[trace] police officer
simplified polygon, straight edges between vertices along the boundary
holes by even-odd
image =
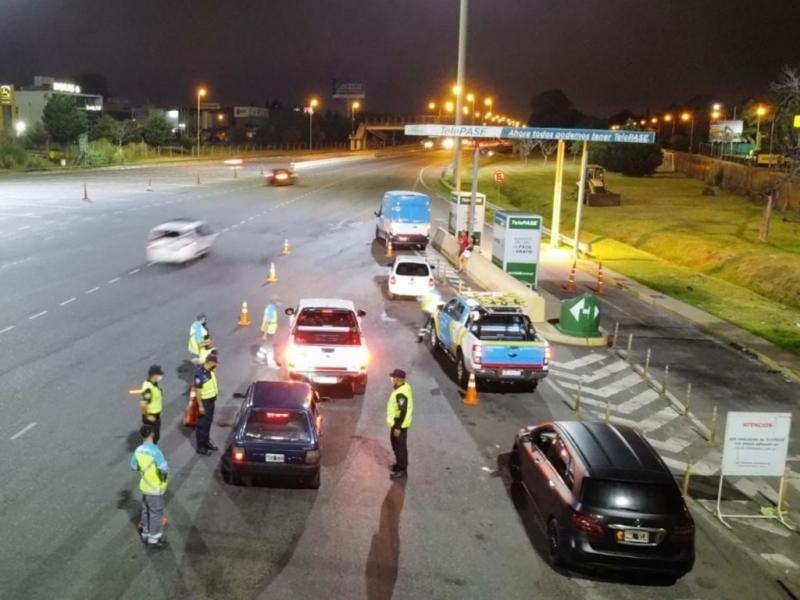
[[[393,480],[407,477],[408,458],[407,443],[407,434],[412,422],[413,412],[413,394],[411,386],[406,381],[406,372],[400,369],[394,369],[390,374],[393,386],[393,390],[387,403],[386,414],[387,425],[390,429],[390,440],[392,449],[395,455],[396,461],[391,467],[392,472],[390,476]]]
[[[203,313],[199,313],[190,327],[188,341],[188,350],[193,356],[193,363],[202,365],[201,353],[203,349],[209,349],[211,345],[210,335],[207,326],[207,316]]]
[[[216,353],[212,353],[207,356],[203,365],[197,368],[193,385],[197,399],[200,418],[196,428],[196,450],[199,454],[208,455],[219,448],[210,441],[210,431],[214,415],[215,405],[218,395],[218,385],[215,371],[218,361]]]
[[[158,444],[160,437],[160,433],[161,415],[163,406],[162,397],[162,393],[159,385],[164,373],[160,365],[153,365],[149,368],[147,380],[142,384],[142,398],[140,402],[140,408],[142,415],[142,423],[151,426],[153,433],[153,443]]]
[[[143,495],[141,513],[141,540],[150,547],[163,548],[167,543],[163,536],[164,497],[167,487],[168,465],[162,452],[154,443],[153,428],[148,424],[143,424],[139,430],[143,440],[142,444],[137,447],[131,458],[130,465],[131,469],[140,473],[140,490]]]

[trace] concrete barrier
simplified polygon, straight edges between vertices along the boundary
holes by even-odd
[[[490,291],[499,291],[513,294],[523,302],[525,311],[534,323],[545,323],[545,300],[541,295],[529,289],[526,285],[504,272],[482,255],[475,253],[467,260],[465,274],[483,288]],[[442,228],[438,228],[433,238],[433,246],[453,263],[457,263],[458,251],[457,238]]]

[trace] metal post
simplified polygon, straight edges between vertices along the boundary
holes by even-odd
[[[560,222],[561,206],[563,183],[563,171],[565,155],[565,144],[564,140],[559,140],[557,149],[556,168],[553,202],[553,209],[551,223],[550,247],[554,249],[558,247],[560,235]]]
[[[694,114],[692,113],[691,125],[690,130],[690,137],[689,152],[693,154],[693,138],[694,124],[695,120],[694,118]]]
[[[773,150],[773,145],[774,131],[775,119],[773,114],[770,130],[769,152],[769,154],[772,154]]]
[[[577,418],[580,418],[581,412],[581,404],[582,384],[582,380],[578,380],[578,388],[576,396],[575,406],[574,410]]]
[[[309,106],[309,151],[311,151],[312,147],[313,122],[314,107]]]
[[[200,156],[200,100],[201,96],[199,92],[197,94],[197,153],[198,159]]]
[[[474,145],[473,170],[472,176],[470,201],[467,218],[467,230],[470,241],[472,240],[474,235],[474,218],[477,192],[478,188],[478,180],[480,149],[477,140]]]
[[[610,420],[610,401],[607,400],[606,404],[605,409],[604,419],[607,424]]]
[[[466,57],[467,32],[468,10],[468,0],[460,0],[459,24],[458,47],[457,74],[457,84],[459,91],[456,98],[456,106],[454,123],[456,127],[460,126],[462,122],[464,87],[464,77]],[[455,137],[453,166],[454,170],[454,181],[456,193],[460,193],[461,189],[460,157],[461,151],[461,145],[459,137]]]
[[[586,173],[588,161],[588,144],[585,140],[583,144],[581,161],[580,166],[580,178],[575,222],[574,245],[574,257],[579,259],[580,238],[581,224],[583,201],[585,193],[586,183]]]
[[[619,322],[617,321],[614,328],[613,339],[612,348],[616,349],[618,344],[619,326]]]
[[[683,478],[682,489],[682,493],[684,497],[688,497],[688,492],[691,476],[692,463],[691,460],[688,460],[685,472]]]
[[[756,145],[755,149],[756,151],[760,150],[761,145],[760,142],[760,126],[761,116],[757,114],[757,122],[756,141]]]
[[[665,368],[661,386],[660,397],[665,398],[667,394],[668,381],[669,373],[669,365],[666,365]]]
[[[626,354],[626,359],[629,364],[631,363],[631,356],[632,348],[633,334],[631,333],[628,337],[627,347]]]
[[[684,416],[689,416],[690,412],[690,404],[691,400],[692,384],[688,382],[687,387],[686,397],[684,407]]]
[[[644,368],[643,375],[644,379],[648,379],[649,377],[649,369],[651,357],[651,350],[649,347],[647,350]]]
[[[718,407],[716,404],[713,408],[710,426],[709,427],[709,438],[708,442],[710,446],[714,446],[716,443],[716,435],[718,412]]]

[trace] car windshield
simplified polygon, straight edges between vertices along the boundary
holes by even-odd
[[[302,327],[318,327],[357,328],[358,325],[356,317],[353,311],[345,309],[311,308],[304,308],[297,317],[297,326]]]
[[[350,310],[342,309],[330,309],[306,308],[301,311],[297,319],[294,340],[295,344],[326,345],[359,345],[361,341],[358,323],[355,313]]]
[[[682,500],[677,486],[668,484],[652,484],[636,482],[627,482],[607,480],[589,479],[584,481],[582,502],[597,509],[610,509],[646,513],[661,514],[678,512],[682,510]]]
[[[518,314],[510,315],[483,315],[477,322],[472,324],[471,329],[478,339],[486,341],[535,341],[535,331],[530,321],[526,315]]]
[[[310,442],[310,433],[308,423],[304,413],[299,411],[268,409],[252,409],[248,415],[244,433],[245,439],[296,442]]]
[[[396,275],[401,276],[426,277],[429,275],[429,269],[426,264],[411,262],[401,262],[397,264],[395,271]]]
[[[152,241],[165,239],[176,238],[180,237],[181,233],[177,231],[169,230],[156,230],[151,233],[150,238]]]

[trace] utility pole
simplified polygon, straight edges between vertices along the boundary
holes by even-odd
[[[467,219],[467,230],[470,240],[473,240],[474,220],[478,183],[479,162],[480,154],[480,146],[477,139],[473,139],[474,148],[473,161],[473,169],[471,185],[471,192],[470,201]]]
[[[460,0],[459,26],[458,47],[457,76],[457,80],[456,84],[458,92],[456,96],[456,108],[454,117],[454,123],[456,127],[462,125],[464,88],[464,78],[466,55],[468,4],[468,0]],[[460,137],[456,136],[454,142],[454,158],[453,163],[455,191],[460,195],[461,187],[460,156],[461,152],[461,146]]]
[[[582,211],[586,186],[586,173],[588,161],[588,143],[583,141],[581,162],[580,165],[580,177],[575,222],[574,245],[574,255],[575,259],[579,259],[580,249],[580,238]]]
[[[558,143],[556,163],[556,176],[554,190],[553,210],[551,224],[550,247],[554,249],[558,248],[560,235],[560,221],[563,181],[563,172],[565,157],[565,144],[564,140],[559,140]]]

